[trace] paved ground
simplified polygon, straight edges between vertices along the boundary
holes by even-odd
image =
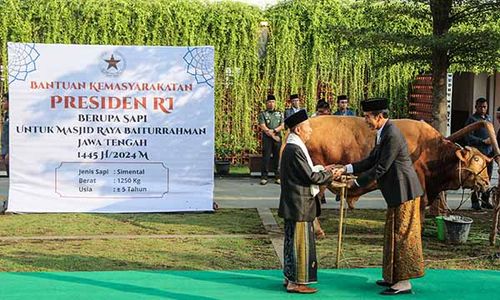
[[[214,198],[221,208],[277,208],[279,203],[280,186],[271,182],[264,186],[259,185],[259,178],[245,177],[216,177]],[[385,209],[386,205],[380,191],[373,191],[361,197],[357,203],[356,208],[375,209]],[[448,191],[448,205],[453,209],[459,206],[462,199],[462,190]],[[326,208],[339,208],[339,203],[335,201],[335,196],[328,191]],[[470,200],[466,200],[464,204],[462,208],[470,209]],[[465,200],[469,197],[470,190],[466,190],[464,196]]]
[[[217,177],[215,179],[215,187],[214,198],[221,208],[277,208],[279,203],[280,187],[271,180],[266,186],[260,186],[258,177]],[[386,205],[379,190],[367,194],[361,197],[356,206],[357,208],[374,209],[385,209]],[[448,205],[453,209],[459,206],[462,199],[462,190],[448,191]],[[8,195],[8,177],[0,177],[0,206]],[[335,201],[335,196],[331,193],[327,191],[327,201],[326,208],[338,208],[338,202]],[[470,200],[467,200],[461,208],[470,209]],[[467,190],[464,195],[466,200],[469,196],[470,191]],[[497,179],[494,177],[491,183],[496,185]]]

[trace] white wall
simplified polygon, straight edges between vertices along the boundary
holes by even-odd
[[[480,73],[475,75],[474,74],[473,91],[473,95],[471,103],[471,111],[472,113],[475,109],[474,108],[476,99],[481,98],[479,97],[487,98],[487,86],[488,74],[486,73]],[[488,105],[489,107],[489,112],[491,116],[493,103],[491,100],[493,99],[488,99],[489,101]]]

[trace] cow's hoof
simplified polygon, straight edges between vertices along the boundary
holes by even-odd
[[[326,234],[323,230],[319,230],[315,233],[316,235],[316,239],[320,240],[326,238]]]

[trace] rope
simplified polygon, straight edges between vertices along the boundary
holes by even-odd
[[[472,195],[472,193],[476,193],[478,192],[475,186],[473,189],[473,192],[469,193],[468,197],[464,200],[465,190],[463,186],[464,181],[462,179],[462,169],[471,173],[475,182],[479,174],[484,171],[487,167],[487,163],[485,163],[485,165],[481,170],[476,173],[471,169],[469,168],[463,168],[462,166],[462,162],[463,161],[459,160],[458,173],[459,171],[459,185],[462,189],[462,199],[457,208],[453,210],[448,205],[447,201],[445,201],[446,207],[449,213],[453,214],[460,209],[465,202],[469,200]]]

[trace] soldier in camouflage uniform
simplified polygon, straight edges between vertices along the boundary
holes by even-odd
[[[281,136],[280,132],[284,129],[284,121],[283,114],[279,111],[275,109],[275,95],[268,95],[266,101],[266,110],[259,113],[258,118],[258,122],[262,132],[262,147],[263,151],[262,155],[261,178],[260,184],[263,185],[267,184],[268,178],[268,166],[271,159],[271,153],[273,157],[273,164],[272,169],[275,173],[276,183],[280,185],[278,162],[279,164],[279,153],[281,145]]]

